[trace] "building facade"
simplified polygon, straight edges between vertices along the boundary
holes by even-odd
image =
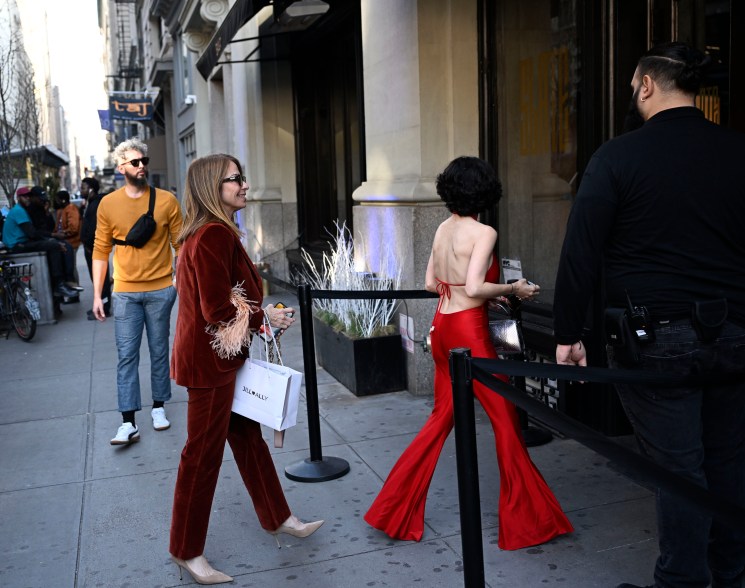
[[[345,221],[365,250],[359,269],[385,276],[392,258],[402,267],[403,288],[422,288],[433,232],[447,214],[434,189],[435,176],[457,155],[478,155],[490,161],[499,172],[505,193],[497,208],[482,218],[499,230],[498,256],[521,260],[524,275],[541,284],[549,302],[566,220],[585,164],[599,144],[621,132],[631,95],[630,82],[638,56],[657,41],[682,40],[708,50],[715,58],[716,74],[700,100],[708,115],[722,124],[745,130],[743,75],[734,75],[743,64],[743,6],[732,0],[297,0],[139,0],[135,3],[109,0],[110,21],[131,10],[129,36],[111,35],[111,57],[133,81],[129,88],[153,96],[154,120],[135,129],[151,146],[153,182],[182,194],[186,168],[194,158],[219,151],[234,154],[245,164],[250,185],[249,204],[240,219],[251,258],[269,263],[273,272],[286,280],[300,262],[299,249],[320,253],[336,221]],[[419,344],[407,354],[409,390],[416,395],[432,393],[432,360]],[[426,337],[434,309],[433,300],[410,300],[407,305],[417,342]]]

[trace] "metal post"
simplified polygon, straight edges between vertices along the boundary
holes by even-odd
[[[471,376],[470,363],[471,354],[470,349],[458,348],[450,350],[450,369],[453,394],[454,420],[458,485],[463,557],[464,585],[469,588],[483,588],[485,584],[478,470],[473,387]]]
[[[304,367],[310,451],[310,458],[286,467],[285,472],[286,477],[292,480],[303,482],[319,482],[332,480],[343,476],[351,470],[347,461],[336,457],[323,457],[322,452],[316,367],[312,315],[312,300],[310,284],[300,284],[298,288],[298,298],[300,310]]]

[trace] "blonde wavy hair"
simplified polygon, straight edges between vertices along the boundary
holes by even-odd
[[[214,154],[193,160],[188,169],[184,197],[184,217],[182,229],[177,240],[182,243],[204,225],[211,222],[219,222],[224,224],[232,230],[240,240],[242,234],[236,225],[233,218],[226,213],[222,207],[221,194],[222,179],[226,176],[230,163],[234,163],[238,169],[238,173],[242,175],[243,171],[240,163],[235,157],[225,154]]]

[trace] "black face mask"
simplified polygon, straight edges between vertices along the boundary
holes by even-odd
[[[635,90],[630,101],[629,108],[624,121],[623,128],[623,133],[629,132],[637,129],[644,125],[644,120],[638,108],[638,97],[641,86]]]

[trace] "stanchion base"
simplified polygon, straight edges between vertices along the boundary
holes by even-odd
[[[349,463],[343,459],[335,457],[325,457],[318,461],[313,461],[309,458],[297,463],[289,465],[285,469],[285,476],[291,480],[309,483],[328,481],[339,478],[347,474],[350,470]]]
[[[553,436],[549,431],[531,426],[522,429],[523,438],[527,447],[532,447],[546,444],[552,440]]]

